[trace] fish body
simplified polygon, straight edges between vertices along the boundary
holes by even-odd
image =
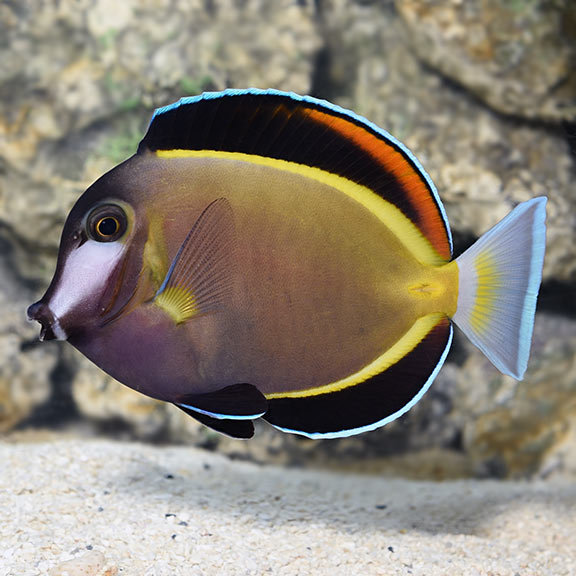
[[[93,184],[73,207],[64,228],[56,274],[44,298],[29,309],[29,316],[41,322],[45,336],[65,339],[112,376],[139,392],[174,404],[213,428],[236,437],[252,436],[252,420],[262,417],[281,429],[314,437],[337,437],[374,429],[404,413],[426,392],[450,349],[454,319],[501,370],[520,378],[526,366],[544,250],[544,199],[536,199],[518,207],[496,233],[489,233],[459,259],[453,260],[449,225],[434,185],[412,154],[387,133],[350,112],[318,100],[275,91],[246,90],[210,93],[157,110],[137,153]],[[506,275],[512,261],[520,271]],[[511,320],[498,316],[504,307]],[[512,255],[511,245],[521,244]]]

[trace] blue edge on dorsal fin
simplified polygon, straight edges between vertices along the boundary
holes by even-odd
[[[265,89],[249,88],[247,89],[227,89],[222,91],[206,92],[196,96],[184,97],[174,103],[159,108],[154,111],[150,124],[154,122],[155,118],[170,111],[176,110],[183,106],[192,105],[201,101],[214,100],[229,97],[239,97],[248,95],[257,96],[274,96],[291,99],[295,101],[308,103],[353,120],[357,123],[361,124],[391,143],[405,154],[415,166],[425,180],[434,197],[444,223],[450,247],[450,252],[453,252],[453,242],[449,224],[445,210],[436,188],[432,180],[421,164],[411,151],[401,142],[385,130],[363,117],[350,110],[341,107],[328,101],[310,96],[299,95],[293,92],[288,92],[275,89]]]

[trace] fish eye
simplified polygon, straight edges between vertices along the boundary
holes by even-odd
[[[127,230],[127,218],[125,212],[120,206],[114,205],[103,205],[95,208],[89,215],[87,221],[87,232],[89,237],[94,240],[100,242],[112,242],[121,238]]]

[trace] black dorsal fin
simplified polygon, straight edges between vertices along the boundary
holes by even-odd
[[[352,112],[318,99],[280,91],[248,89],[209,93],[183,99],[169,106],[156,110],[147,133],[139,146],[138,153],[180,150],[195,151],[215,151],[253,155],[282,160],[321,169],[366,187],[397,208],[420,230],[443,261],[451,258],[451,237],[444,210],[433,183],[418,161],[406,147],[385,131]]]

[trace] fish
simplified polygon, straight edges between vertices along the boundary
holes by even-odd
[[[44,296],[26,310],[29,319],[41,323],[41,340],[64,339],[117,381],[152,398],[171,403],[206,426],[234,438],[252,438],[255,420],[261,419],[283,431],[315,438],[337,438],[374,430],[405,414],[426,393],[445,361],[456,324],[502,373],[521,381],[527,368],[545,251],[546,197],[537,197],[519,204],[501,221],[455,259],[447,215],[434,183],[411,151],[389,133],[355,113],[324,100],[276,90],[230,89],[186,98],[156,110],[135,154],[99,178],[79,198],[64,223],[55,274]]]

